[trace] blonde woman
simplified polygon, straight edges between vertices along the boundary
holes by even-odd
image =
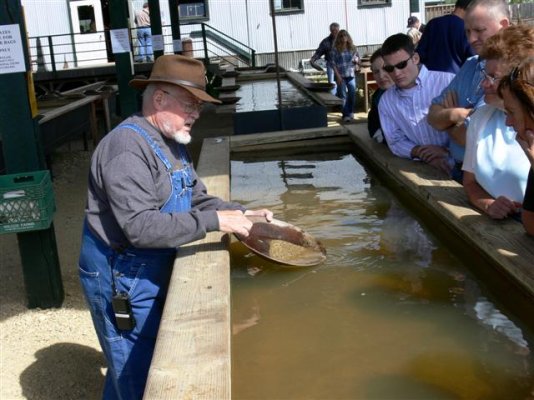
[[[499,86],[498,91],[503,100],[506,113],[506,124],[513,127],[517,134],[516,139],[525,153],[531,164],[531,168],[529,172],[525,194],[523,201],[522,222],[526,230],[529,235],[534,235],[534,57],[530,57],[521,63],[507,76],[502,80]]]
[[[359,69],[360,58],[352,39],[347,30],[340,30],[336,37],[332,50],[331,64],[338,87],[340,88],[339,95],[344,101],[342,113],[343,122],[349,122],[353,120],[354,114],[354,108],[356,87],[355,78],[355,69]]]

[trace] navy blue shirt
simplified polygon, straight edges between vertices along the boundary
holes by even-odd
[[[454,14],[450,14],[435,18],[429,21],[419,42],[416,51],[420,54],[421,62],[430,70],[457,73],[466,60],[474,54],[467,40],[464,29],[464,20]]]

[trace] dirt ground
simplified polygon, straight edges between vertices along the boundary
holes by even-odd
[[[56,237],[65,294],[63,307],[55,309],[28,309],[16,234],[0,235],[0,334],[1,338],[0,361],[0,399],[95,399],[100,397],[105,371],[105,364],[79,284],[77,272],[77,262],[86,191],[87,172],[91,153],[76,149],[76,142],[72,147],[55,154],[53,168],[57,212],[54,219]]]

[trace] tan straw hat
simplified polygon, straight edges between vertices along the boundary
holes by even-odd
[[[129,85],[137,89],[144,89],[149,83],[162,83],[175,85],[187,90],[197,98],[202,101],[214,103],[220,103],[222,102],[212,97],[206,93],[206,86],[205,69],[203,63],[193,58],[179,55],[162,55],[155,60],[149,79],[134,79],[129,82]]]

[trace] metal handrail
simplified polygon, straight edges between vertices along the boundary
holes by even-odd
[[[106,64],[113,61],[113,56],[110,51],[111,44],[109,30],[80,34],[74,33],[29,37],[32,69],[39,71],[46,70],[55,73],[60,69],[68,69],[75,67]],[[204,58],[205,62],[209,64],[210,58],[230,59],[234,57],[249,66],[255,66],[255,50],[215,28],[205,23],[198,24],[186,24],[182,26],[201,26],[202,45],[198,46],[200,42],[191,40],[195,45],[192,51],[195,55],[202,51],[203,55],[195,58]],[[163,34],[164,48],[167,49],[166,53],[172,53],[172,33]],[[136,43],[136,28],[129,29],[131,46],[134,55],[139,47]],[[194,28],[187,32],[181,34],[183,43],[188,35],[195,36]],[[164,25],[165,30],[170,31],[170,25]],[[98,35],[93,39],[88,35]]]

